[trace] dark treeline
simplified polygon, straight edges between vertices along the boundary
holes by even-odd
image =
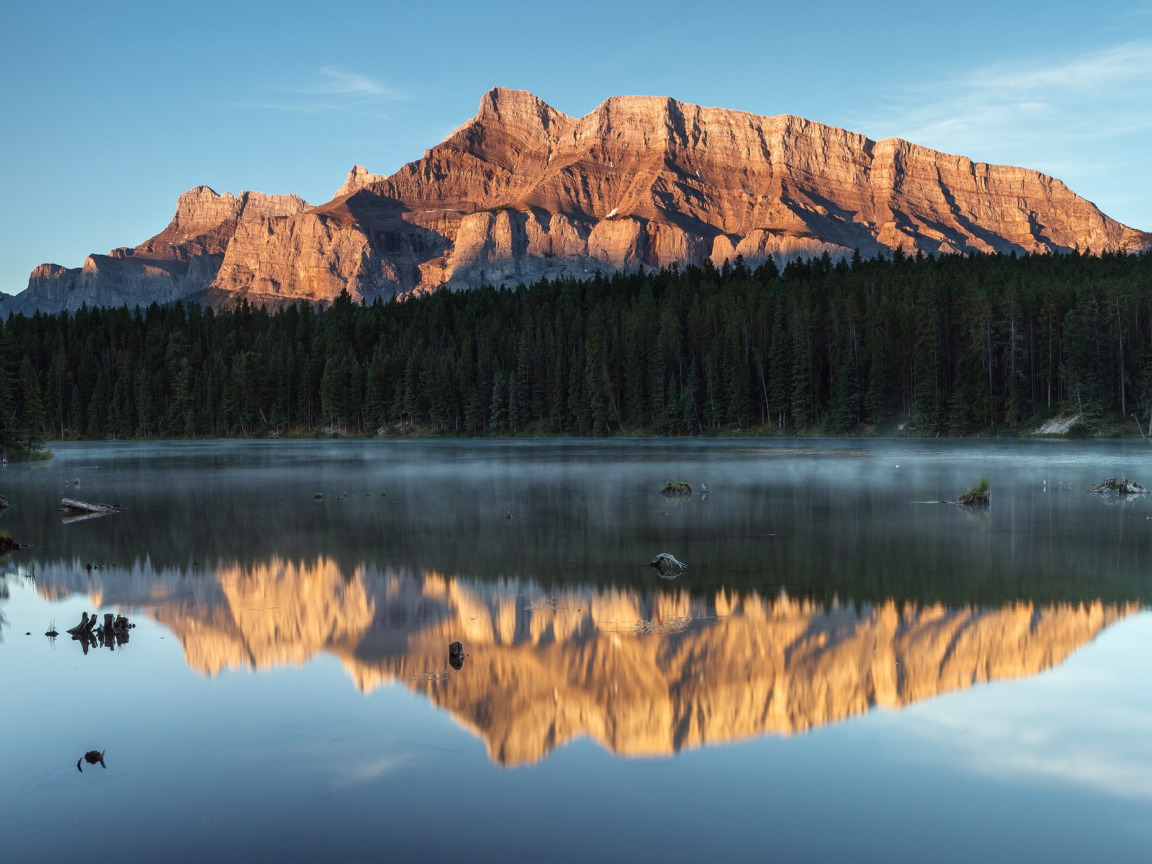
[[[831,262],[827,257],[789,264],[781,274],[771,262],[753,271],[741,263],[538,283],[529,287],[433,293],[401,302],[357,306],[345,295],[323,310],[299,304],[273,312],[242,306],[226,313],[189,305],[9,317],[0,330],[0,434],[4,445],[47,438],[222,437],[279,434],[409,432],[456,435],[710,434],[746,430],[776,433],[868,434],[902,428],[905,433],[963,435],[1020,429],[1063,408],[1082,413],[1084,431],[1148,416],[1152,401],[1152,255],[913,257]]]

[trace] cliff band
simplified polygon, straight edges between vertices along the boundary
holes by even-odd
[[[527,92],[496,88],[483,97],[477,114],[424,156],[386,177],[355,166],[333,200],[312,208],[296,196],[218,195],[203,186],[182,195],[169,228],[140,246],[89,257],[78,271],[47,263],[33,270],[27,291],[5,301],[3,311],[28,312],[191,299],[215,305],[330,301],[345,288],[357,299],[389,298],[444,287],[463,288],[617,270],[743,258],[750,264],[829,254],[833,257],[898,249],[934,253],[1136,252],[1152,247],[1152,235],[1121,225],[1057,180],[1030,169],[976,163],[895,139],[874,142],[859,134],[788,115],[774,117],[689,105],[664,97],[612,97],[582,119],[562,114]]]

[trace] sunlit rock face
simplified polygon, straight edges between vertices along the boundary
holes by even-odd
[[[317,210],[342,210],[342,203],[368,194],[394,208],[376,222],[349,223],[348,229],[404,237],[404,268],[392,268],[396,292],[531,281],[543,278],[711,260],[718,265],[741,255],[750,264],[830,254],[833,258],[896,249],[942,253],[1136,250],[1150,244],[1149,236],[1116,223],[1055,179],[1024,169],[975,163],[895,139],[873,142],[861,135],[790,116],[768,117],[695,106],[656,96],[611,98],[582,119],[565,116],[528,93],[497,88],[484,96],[477,115],[423,157],[390,176],[373,175],[359,165],[351,170],[335,201]],[[443,253],[419,262],[412,254],[424,232],[446,239]]]
[[[165,230],[138,246],[118,248],[105,255],[91,254],[80,268],[70,269],[54,264],[42,264],[33,270],[26,290],[4,301],[3,313],[19,313],[75,311],[85,304],[89,307],[162,304],[194,296],[208,288],[216,278],[226,250],[237,230],[251,224],[267,225],[277,219],[306,210],[307,203],[295,195],[280,196],[251,192],[220,195],[203,185],[180,195],[174,217]]]
[[[1117,223],[1055,179],[1025,168],[987,165],[894,139],[875,142],[859,134],[788,115],[772,117],[691,105],[662,97],[613,97],[582,118],[568,117],[529,93],[497,88],[482,97],[478,114],[421,157],[388,177],[355,165],[331,202],[308,209],[300,199],[245,193],[234,200],[202,188],[185,194],[170,228],[143,246],[90,258],[81,272],[44,264],[33,272],[28,291],[7,302],[5,311],[56,310],[60,303],[130,304],[193,294],[212,304],[229,304],[240,298],[274,306],[297,300],[330,301],[345,288],[357,299],[388,298],[447,286],[461,288],[683,263],[722,262],[741,256],[752,266],[772,258],[778,264],[828,253],[833,258],[898,249],[911,253],[1137,251],[1152,246],[1152,236]]]
[[[983,682],[1032,675],[1056,665],[1136,606],[1012,604],[998,609],[901,608],[891,602],[856,607],[721,591],[705,598],[662,586],[643,590],[596,588],[548,592],[527,579],[488,583],[419,572],[378,571],[364,565],[348,573],[323,557],[312,564],[275,559],[247,568],[223,565],[194,579],[175,574],[129,573],[107,578],[43,573],[40,590],[58,595],[75,590],[93,591],[97,602],[143,607],[181,639],[189,667],[211,675],[230,669],[302,664],[323,651],[337,656],[358,688],[367,691],[395,681],[421,693],[483,738],[492,759],[506,765],[534,762],[573,737],[590,736],[615,753],[637,756],[661,755],[732,739],[798,732],[882,707],[893,708]],[[468,656],[458,672],[448,663],[448,645],[461,641]]]

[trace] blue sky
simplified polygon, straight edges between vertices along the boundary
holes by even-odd
[[[93,3],[4,3],[0,26],[0,291],[22,291],[33,266],[48,261],[76,268],[87,254],[142,242],[168,224],[180,193],[201,183],[221,192],[297,193],[315,205],[330,199],[354,163],[385,174],[416,158],[475,113],[481,95],[495,85],[532,91],[562,112],[579,117],[612,95],[647,94],[768,115],[789,113],[881,138],[895,136],[985,162],[1027,166],[1053,175],[1127,225],[1152,231],[1152,0],[1096,3],[1038,2],[911,5],[906,2],[686,2],[486,3],[295,2]]]

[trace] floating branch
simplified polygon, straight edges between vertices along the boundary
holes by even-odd
[[[557,610],[561,608],[559,604],[559,598],[555,597],[550,597],[531,601],[528,605],[521,607],[523,610],[530,611]]]
[[[680,632],[686,629],[694,619],[690,617],[675,617],[670,619],[654,620],[645,620],[637,621],[632,632],[649,634],[654,633],[669,633]]]

